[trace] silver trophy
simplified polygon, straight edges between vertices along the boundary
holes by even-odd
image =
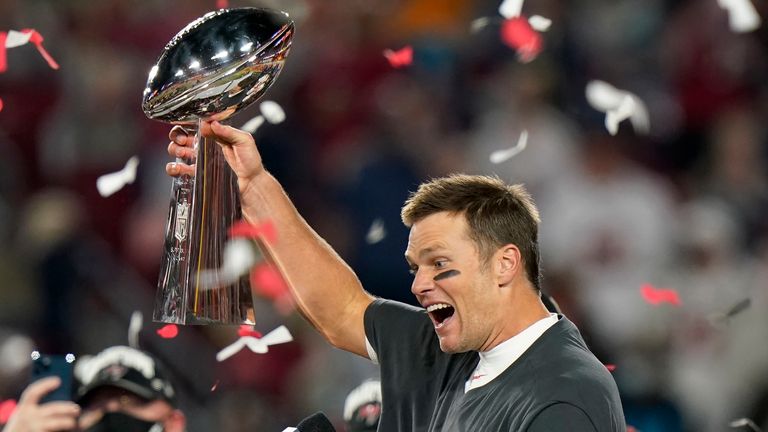
[[[167,44],[155,65],[151,68],[143,95],[142,109],[149,118],[183,126],[195,134],[196,158],[183,162],[196,164],[195,176],[181,176],[173,181],[170,210],[168,215],[163,256],[153,316],[154,321],[181,324],[234,324],[253,323],[253,297],[247,275],[235,283],[225,283],[213,289],[201,286],[199,276],[202,270],[220,268],[228,230],[241,216],[239,193],[236,178],[215,141],[203,137],[198,133],[201,120],[224,120],[256,101],[266,92],[281,71],[290,48],[295,25],[284,12],[255,8],[235,8],[211,12],[190,23]]]

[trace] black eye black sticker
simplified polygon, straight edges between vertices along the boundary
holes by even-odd
[[[437,281],[445,279],[451,277],[457,276],[461,273],[457,270],[447,270],[447,271],[440,273],[435,276],[434,275],[433,281]]]

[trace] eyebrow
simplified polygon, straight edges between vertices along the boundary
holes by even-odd
[[[447,247],[440,245],[435,245],[433,246],[429,246],[420,250],[417,255],[419,259],[425,256],[439,252],[446,251]],[[406,251],[405,258],[407,262],[412,263]]]

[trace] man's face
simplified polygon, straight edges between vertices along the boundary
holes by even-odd
[[[405,255],[414,276],[412,291],[421,305],[426,308],[434,326],[442,351],[450,353],[463,352],[471,350],[482,351],[488,349],[497,335],[494,327],[499,321],[498,292],[490,265],[482,263],[476,245],[469,237],[469,229],[463,214],[453,215],[444,211],[429,216],[413,224],[411,228],[407,250]]]
[[[120,413],[145,422],[158,423],[164,426],[163,431],[175,432],[183,430],[183,420],[180,429],[176,424],[177,411],[167,402],[163,400],[153,400],[149,401],[123,389],[111,387],[105,387],[97,390],[88,399],[87,403],[82,406],[82,413],[78,421],[79,430],[87,430],[100,422],[108,413]]]

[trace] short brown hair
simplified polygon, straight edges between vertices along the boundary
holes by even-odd
[[[476,244],[482,260],[488,260],[498,247],[507,244],[514,244],[520,249],[527,275],[536,291],[540,291],[540,278],[538,236],[539,213],[530,195],[522,185],[508,185],[496,176],[453,174],[446,177],[434,179],[420,185],[417,191],[410,194],[401,211],[401,217],[404,224],[409,227],[426,217],[439,212],[463,213],[468,224],[470,237]]]

